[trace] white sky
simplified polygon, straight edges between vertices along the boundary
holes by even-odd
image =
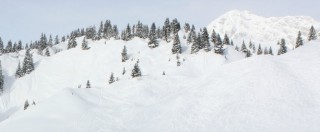
[[[49,34],[62,36],[69,33],[76,28],[86,27],[92,25],[98,25],[101,20],[111,19],[112,24],[117,24],[120,30],[128,23],[132,24],[140,20],[146,24],[150,24],[155,21],[157,26],[162,25],[166,17],[172,18],[177,18],[181,22],[188,22],[197,26],[195,27],[203,27],[227,11],[235,9],[244,10],[248,10],[255,14],[267,17],[274,16],[301,15],[310,16],[320,21],[320,0],[160,0],[75,0],[0,0],[0,36],[5,44],[10,40],[16,41],[21,40],[25,43],[39,38],[42,32]]]

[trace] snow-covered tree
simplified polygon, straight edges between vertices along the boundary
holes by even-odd
[[[67,49],[75,48],[77,45],[77,43],[74,37],[71,37],[73,38],[69,38],[71,39],[69,40]]]
[[[123,76],[126,72],[125,67],[123,67],[123,71],[122,74]]]
[[[109,84],[113,84],[111,83],[115,82],[114,76],[112,72],[109,79]]]
[[[224,54],[223,45],[222,41],[221,40],[220,36],[218,33],[216,43],[214,45],[214,49],[215,53],[222,55]]]
[[[166,18],[165,23],[164,21],[163,32],[163,41],[164,39],[167,43],[170,42],[171,37],[170,36],[171,32],[171,28],[169,18]]]
[[[269,48],[269,54],[272,55],[273,55],[273,52],[271,46]]]
[[[12,48],[13,44],[12,46],[12,42],[13,41],[9,40],[7,45],[6,48],[6,53],[9,53],[13,51],[13,46]]]
[[[178,34],[175,34],[173,40],[172,54],[181,53],[182,51],[181,52],[181,47],[180,40]]]
[[[197,53],[199,50],[199,42],[202,42],[199,40],[197,40],[201,38],[199,37],[193,36],[194,37],[193,40],[191,48],[191,54]],[[198,35],[200,36],[200,34]]]
[[[30,54],[30,49],[28,49],[25,54],[25,57],[23,62],[23,66],[22,68],[23,74],[30,74],[34,69],[33,58],[31,52]]]
[[[315,28],[312,26],[311,27],[309,32],[308,39],[309,41],[314,40],[318,39],[317,38],[317,36]]]
[[[124,46],[121,54],[122,56],[122,62],[126,62],[124,61],[128,60],[127,51],[126,46]]]
[[[189,23],[185,23],[184,28],[185,33],[188,33],[191,29]]]
[[[256,47],[254,43],[252,46],[252,52],[255,53],[256,51]]]
[[[156,28],[155,23],[152,23],[152,24],[149,35],[149,40],[148,44],[149,48],[153,48],[158,47],[158,41],[156,39]]]
[[[56,35],[54,45],[55,43],[55,45],[60,43],[60,41],[58,35]]]
[[[2,54],[4,50],[4,45],[2,40],[0,36],[0,54]]]
[[[91,88],[91,85],[89,80],[87,80],[86,87],[87,88]]]
[[[241,52],[246,53],[248,50],[244,41],[243,42],[241,46],[241,51],[240,49]]]
[[[252,56],[251,51],[249,50],[247,50],[246,54],[246,58],[248,58]]]
[[[278,55],[284,54],[288,51],[287,50],[285,39],[282,38],[280,43],[280,47],[278,51]]]
[[[217,35],[214,29],[213,30],[211,34],[211,42],[215,44],[217,40]]]
[[[125,33],[125,41],[128,41],[132,39],[131,29],[129,24],[128,23]]]
[[[24,110],[25,110],[29,107],[29,103],[28,100],[26,100],[24,106]]]
[[[238,51],[239,51],[239,48],[236,44],[235,50]]]
[[[303,41],[301,36],[301,32],[299,30],[298,35],[296,39],[296,43],[295,48],[297,48],[303,45]]]
[[[0,96],[3,92],[4,88],[4,76],[2,70],[2,65],[0,60]]]
[[[230,45],[230,40],[227,34],[225,34],[223,42],[224,45]]]
[[[141,76],[141,72],[140,68],[138,64],[138,61],[134,66],[134,68],[133,68],[131,76],[134,78],[136,77],[140,77]]]
[[[83,49],[81,50],[86,50],[90,49],[88,46],[88,42],[84,36],[81,47]]]
[[[50,53],[49,48],[46,48],[45,54],[46,56],[50,56]]]
[[[257,55],[261,55],[263,52],[260,44],[259,44],[257,52]]]
[[[265,55],[269,54],[268,49],[266,46],[264,50],[264,55]]]
[[[211,51],[211,47],[209,41],[209,35],[207,31],[207,28],[204,27],[203,30],[201,37],[202,37],[202,41],[201,41],[203,46],[205,47],[203,47],[206,52],[207,52]]]
[[[254,45],[250,39],[249,45],[249,49],[252,49]]]
[[[18,65],[15,75],[16,78],[19,78],[23,76],[23,72],[19,61]]]

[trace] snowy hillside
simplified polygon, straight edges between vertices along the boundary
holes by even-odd
[[[126,38],[127,32],[122,32],[121,39],[113,39],[119,37],[113,37],[109,40],[102,37],[96,40],[83,38],[90,35],[95,39],[97,35],[92,35],[93,27],[87,28],[88,34],[78,36],[52,46],[44,47],[40,53],[35,47],[31,51],[35,68],[31,73],[19,78],[14,77],[18,65],[25,57],[26,50],[5,53],[0,56],[1,63],[5,80],[4,92],[0,97],[0,132],[44,132],[103,132],[107,131],[136,132],[157,132],[204,131],[261,132],[288,131],[299,132],[303,131],[314,132],[320,131],[320,84],[319,80],[320,70],[320,40],[304,41],[304,45],[279,56],[275,54],[279,47],[276,43],[282,37],[292,44],[295,42],[299,29],[303,32],[302,36],[305,40],[310,26],[320,27],[319,23],[307,17],[262,18],[245,11],[231,11],[216,20],[207,27],[209,32],[213,28],[220,34],[227,33],[234,41],[236,45],[240,46],[242,40],[258,42],[267,45],[272,45],[274,55],[266,54],[257,55],[257,51],[252,52],[252,56],[245,57],[249,51],[236,51],[233,45],[222,45],[223,51],[220,55],[214,52],[217,47],[210,41],[202,41],[203,35],[198,35],[192,43],[188,44],[187,37],[191,31],[186,33],[183,29],[176,31],[178,37],[173,37],[170,42],[157,38],[159,46],[151,49],[148,44],[149,40],[137,37]],[[208,42],[211,50],[205,51],[205,47],[198,52],[190,54],[199,39],[198,45]],[[140,65],[142,77],[132,78],[131,73],[136,63]],[[172,47],[177,38],[181,44],[181,54],[173,54]],[[122,63],[122,53],[124,46],[126,46],[128,56],[128,60]],[[117,81],[111,84],[107,83],[112,72]],[[87,41],[88,50],[82,50],[83,39]],[[31,103],[29,107],[24,111],[24,104],[27,99]],[[43,52],[49,52],[51,56],[39,55]],[[90,80],[91,88],[86,88],[86,82]],[[170,32],[175,33],[175,28],[167,34],[171,37]],[[112,32],[113,27],[108,30],[98,30]],[[74,48],[69,45],[78,43]],[[176,27],[175,23],[171,23],[171,27]],[[34,100],[35,105],[31,104]]]
[[[317,28],[320,28],[320,22],[317,21],[310,17],[302,16],[272,17],[268,18],[256,15],[248,11],[233,10],[228,12],[211,22],[207,27],[210,32],[214,29],[218,33],[222,34],[222,37],[226,33],[232,39],[239,43],[243,40],[247,42],[251,40],[256,43],[260,43],[263,45],[271,45],[274,49],[278,41],[282,38],[286,39],[288,44],[287,45],[290,49],[294,47],[296,36],[297,38],[298,31],[301,31],[304,39],[307,40],[306,36],[308,35],[310,27],[313,25]]]

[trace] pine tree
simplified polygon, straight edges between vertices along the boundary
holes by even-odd
[[[223,42],[224,45],[230,45],[230,40],[228,36],[226,35],[228,34],[225,34]]]
[[[308,37],[308,41],[315,40],[317,39],[317,36],[315,28],[312,26],[311,26]]]
[[[163,32],[163,38],[167,43],[170,42],[170,38],[171,40],[170,36],[171,32],[171,28],[169,18],[166,18],[165,23],[164,21]]]
[[[24,110],[25,110],[29,107],[29,103],[28,100],[26,100],[24,106]]]
[[[218,33],[216,42],[214,46],[215,53],[222,55],[224,54],[223,45],[222,41],[221,40],[220,36]]]
[[[9,53],[13,51],[13,49],[11,40],[9,40],[7,45],[6,48],[6,53]]]
[[[132,38],[130,25],[128,23],[125,33],[125,39],[126,37],[125,41],[128,41],[132,39],[130,38]]]
[[[75,48],[77,45],[77,43],[74,37],[71,37],[73,38],[69,38],[71,39],[69,40],[67,49]]]
[[[131,76],[134,78],[136,77],[140,77],[141,76],[141,72],[140,68],[138,64],[138,61],[134,66],[134,68],[133,68]]]
[[[2,70],[2,65],[0,60],[0,96],[3,92],[4,88],[4,76]]]
[[[3,54],[4,52],[4,45],[2,40],[0,36],[0,54]]]
[[[252,49],[253,48],[253,44],[250,39],[249,45],[249,49]]]
[[[252,46],[252,52],[255,53],[256,51],[256,47],[254,43]]]
[[[192,30],[188,33],[187,40],[187,44],[191,44],[194,40],[194,36],[196,35],[194,31]]]
[[[53,40],[51,34],[49,37],[48,46],[52,47],[53,45]]]
[[[56,45],[60,43],[58,35],[56,35],[54,44]]]
[[[197,40],[201,38],[199,37],[193,36],[194,37],[193,40],[191,48],[191,54],[197,53],[199,50],[199,44],[200,40]],[[200,36],[200,34],[198,35]]]
[[[286,53],[287,51],[287,49],[285,39],[282,38],[280,43],[280,47],[278,51],[278,55],[281,55]]]
[[[209,35],[207,31],[207,28],[203,28],[202,37],[201,35],[202,39],[202,43],[204,43],[202,45],[204,46],[204,50],[207,52],[211,51],[211,47],[209,41]]]
[[[87,80],[86,87],[87,88],[91,88],[91,85],[89,80]]]
[[[235,50],[238,51],[239,51],[239,48],[236,44]]]
[[[269,48],[269,54],[272,55],[273,55],[273,52],[271,46]]]
[[[265,55],[269,54],[268,49],[266,46],[264,50],[264,55]]]
[[[17,69],[15,74],[16,78],[19,78],[23,76],[23,72],[19,61]]]
[[[214,43],[215,44],[217,40],[217,35],[214,29],[213,30],[211,35],[211,39],[212,43]]]
[[[25,54],[25,57],[23,62],[23,66],[22,68],[23,74],[30,74],[34,69],[33,58],[31,52],[30,54],[30,49],[28,49]]]
[[[88,47],[88,43],[85,37],[84,36],[82,43],[81,48],[82,46],[82,50],[87,50],[91,48]]]
[[[303,41],[301,36],[301,32],[299,30],[298,35],[296,39],[296,43],[295,48],[297,48],[303,45]]]
[[[122,62],[125,62],[127,59],[128,61],[127,50],[125,45],[124,47],[121,54],[122,56]]]
[[[178,34],[175,34],[173,44],[172,50],[172,54],[181,53],[182,51],[181,52],[181,47],[180,40]]]
[[[188,33],[190,31],[190,27],[189,23],[185,23],[184,27],[185,33]]]
[[[247,50],[246,54],[246,58],[248,58],[252,56],[251,51],[249,50]]]
[[[113,73],[111,73],[109,81],[109,84],[113,84],[111,83],[115,82]]]
[[[17,51],[21,51],[23,49],[22,42],[20,39],[17,46]]]
[[[246,53],[248,50],[244,41],[243,42],[241,48],[241,50],[240,51],[244,53]]]
[[[263,53],[262,50],[261,45],[259,44],[257,52],[257,55],[261,55]]]
[[[155,23],[152,23],[152,24],[149,35],[149,40],[148,44],[149,48],[153,48],[158,47],[158,41],[156,39],[156,28]]]
[[[45,54],[46,56],[50,56],[50,53],[49,48],[46,48]]]
[[[231,40],[230,45],[233,46],[234,46],[233,40]]]

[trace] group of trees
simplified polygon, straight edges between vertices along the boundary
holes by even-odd
[[[30,54],[30,49],[28,49],[27,51],[26,49],[25,57],[23,61],[23,63],[22,68],[20,63],[19,61],[18,66],[15,74],[16,78],[18,78],[22,77],[27,74],[30,74],[34,69],[33,58],[31,52]]]

